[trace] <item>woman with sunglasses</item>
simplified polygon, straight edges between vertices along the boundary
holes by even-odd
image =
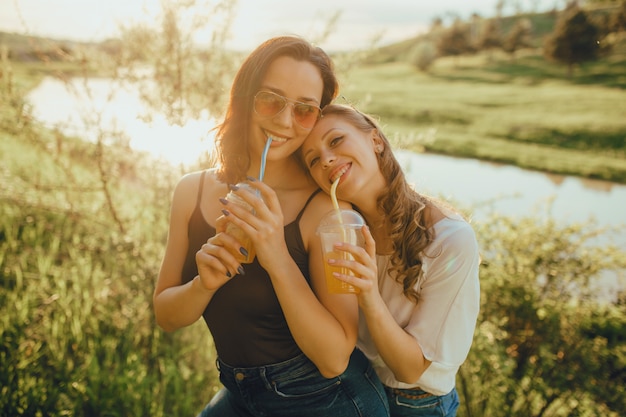
[[[333,182],[340,177],[336,190],[338,197],[351,203],[364,217],[369,227],[363,227],[366,249],[339,243],[336,248],[350,253],[355,261],[331,260],[336,266],[352,269],[354,276],[335,274],[336,278],[360,288],[358,298],[361,316],[358,345],[371,361],[386,389],[392,417],[417,416],[454,416],[459,405],[455,382],[457,372],[469,352],[479,311],[480,293],[478,273],[479,261],[478,245],[472,228],[452,207],[415,191],[408,183],[386,137],[373,119],[349,106],[335,104],[324,107],[321,118],[310,133],[302,147],[301,156],[316,182],[328,193]]]
[[[314,233],[320,218],[333,208],[330,198],[312,180],[295,154],[319,116],[320,108],[336,97],[338,85],[330,59],[324,51],[297,37],[277,37],[264,42],[245,59],[234,80],[226,113],[216,135],[217,167],[183,176],[174,192],[168,241],[154,296],[154,305],[157,323],[168,332],[191,324],[203,317],[213,337],[218,356],[217,363],[223,387],[199,415],[204,416],[388,416],[388,407],[383,388],[365,355],[355,348],[358,329],[358,305],[355,296],[327,294],[324,284],[324,270],[319,240]],[[242,264],[232,253],[247,254],[238,240],[225,231],[228,222],[238,226],[251,238],[257,255],[251,263]],[[253,208],[254,214],[224,198],[230,190]],[[270,138],[263,181],[255,180],[261,169],[261,159]],[[254,193],[235,185],[244,181],[253,187]]]

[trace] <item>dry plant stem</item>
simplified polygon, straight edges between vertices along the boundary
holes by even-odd
[[[107,204],[109,210],[114,221],[117,225],[120,232],[124,235],[127,234],[123,223],[119,217],[111,196],[109,184],[106,171],[103,165],[103,158],[104,148],[102,144],[100,136],[99,135],[97,145],[98,151],[96,154],[98,169],[103,191]]]

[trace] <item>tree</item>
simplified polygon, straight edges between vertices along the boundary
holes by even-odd
[[[530,36],[532,23],[527,19],[518,19],[508,33],[502,43],[503,50],[513,56],[518,49],[531,46],[531,40]]]
[[[626,31],[626,1],[622,1],[620,7],[615,10],[610,16],[609,21],[609,27],[610,31],[615,32],[619,32]]]
[[[484,23],[481,29],[477,44],[478,49],[490,51],[494,49],[502,47],[502,40],[501,33],[498,21],[495,19],[487,19]]]
[[[571,7],[563,13],[557,21],[553,33],[549,36],[544,45],[544,54],[547,58],[567,65],[567,73],[570,78],[573,73],[574,66],[581,63],[594,60],[598,58],[600,54],[600,47],[599,30],[589,17],[585,11],[577,7]]]
[[[444,30],[440,33],[437,44],[437,48],[440,56],[455,56],[474,51],[474,48],[471,43],[470,38],[470,26],[457,19],[451,27]]]
[[[225,48],[234,14],[235,1],[227,0],[187,0],[183,2],[172,0],[162,0],[161,9],[150,25],[146,24],[140,25],[132,24],[122,27],[122,36],[110,63],[117,79],[122,79],[135,85],[140,89],[143,100],[153,112],[164,114],[170,123],[182,125],[191,118],[198,118],[207,111],[213,115],[219,115],[223,110],[229,85],[236,66],[235,60],[237,56]],[[201,34],[205,35],[202,41],[198,40]],[[205,41],[207,33],[211,36]]]

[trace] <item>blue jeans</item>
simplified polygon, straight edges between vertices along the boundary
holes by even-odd
[[[352,355],[347,369],[339,376],[332,378],[326,378],[321,375],[315,365],[303,354],[281,363],[251,368],[233,368],[218,359],[218,368],[220,372],[220,380],[224,386],[204,409],[198,417],[334,417],[389,417],[389,412],[387,399],[382,385],[367,359],[360,350],[356,349]]]
[[[454,417],[459,406],[459,399],[458,394],[455,388],[447,394],[440,396],[430,394],[420,389],[397,389],[385,387],[389,403],[391,417]]]

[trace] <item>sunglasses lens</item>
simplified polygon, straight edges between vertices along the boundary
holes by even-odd
[[[260,117],[273,117],[280,113],[288,105],[288,100],[284,97],[273,92],[261,91],[254,96],[254,110]],[[314,105],[293,101],[293,114],[296,122],[301,126],[305,128],[311,128],[315,123],[320,113],[320,109]]]
[[[299,103],[294,105],[294,116],[298,124],[305,128],[309,128],[313,127],[318,117],[319,113],[319,108],[308,104]]]
[[[254,104],[254,108],[257,114],[263,117],[270,117],[274,116],[283,110],[287,103],[287,102],[283,97],[273,93],[269,92],[259,92],[255,97]]]

